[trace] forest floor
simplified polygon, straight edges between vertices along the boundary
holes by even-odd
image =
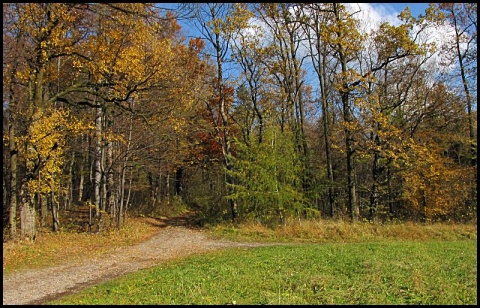
[[[214,239],[206,235],[202,229],[194,226],[191,211],[178,216],[162,219],[147,218],[148,222],[158,227],[158,232],[154,236],[139,244],[131,246],[118,248],[109,254],[81,261],[74,261],[65,264],[34,270],[29,269],[15,272],[3,277],[3,305],[16,304],[35,304],[40,305],[69,294],[72,294],[90,286],[112,279],[137,270],[154,266],[166,261],[194,254],[231,247],[252,247],[270,245],[273,243],[241,243],[218,239]]]

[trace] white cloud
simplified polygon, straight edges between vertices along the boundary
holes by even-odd
[[[382,22],[387,22],[392,25],[397,26],[401,25],[402,21],[397,17],[401,12],[396,10],[390,5],[386,5],[375,3],[346,3],[345,5],[348,11],[355,14],[353,16],[360,21],[360,32],[371,33],[377,29]],[[430,26],[423,30],[423,32],[417,39],[417,43],[426,43],[435,42],[438,48],[449,40],[453,39],[453,27],[446,25],[444,26]],[[257,45],[263,45],[272,39],[270,29],[259,19],[253,17],[250,21],[252,28],[248,29],[244,33],[260,39]],[[435,71],[439,73],[445,73],[454,68],[454,65],[447,67],[440,65],[440,57],[437,53],[428,60],[428,65],[436,67]],[[300,58],[308,52],[308,48],[302,45],[299,50]],[[418,29],[414,27],[412,35],[416,33]],[[368,46],[368,40],[364,42]],[[263,34],[261,39],[259,33]],[[306,61],[309,62],[308,58]]]
[[[356,12],[354,17],[360,21],[361,30],[367,33],[371,33],[372,30],[377,29],[382,22],[388,22],[393,25],[399,25],[401,21],[397,18],[398,12],[392,11],[389,7],[383,6],[378,4],[374,5],[370,3],[346,3],[345,5],[348,10],[353,13]]]
[[[401,13],[394,9],[389,5],[385,5],[374,3],[347,3],[346,6],[350,12],[359,12],[354,14],[355,18],[360,21],[360,30],[369,33],[378,28],[382,22],[387,22],[394,26],[398,26],[403,23],[397,16]],[[439,50],[443,44],[452,44],[454,30],[451,25],[444,25],[440,26],[429,26],[418,36],[417,43],[435,43]],[[455,63],[447,67],[440,65],[440,57],[437,51],[428,62],[429,65],[436,67],[437,72],[441,72],[445,73],[451,70],[455,67]],[[416,34],[419,28],[415,27],[413,28],[412,35]]]

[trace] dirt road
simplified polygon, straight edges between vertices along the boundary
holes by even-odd
[[[14,273],[3,278],[3,304],[43,304],[47,302],[78,291],[85,288],[140,269],[150,267],[171,259],[228,247],[253,247],[273,244],[247,243],[239,243],[222,240],[211,239],[200,230],[183,226],[182,218],[171,220],[167,225],[160,228],[158,233],[147,241],[133,246],[120,248],[111,253],[100,258],[36,270],[29,270]]]

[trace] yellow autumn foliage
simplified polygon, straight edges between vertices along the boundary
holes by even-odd
[[[88,59],[76,59],[74,66],[89,71],[93,82],[107,87],[103,96],[108,99],[123,98],[141,87],[146,87],[155,80],[163,79],[167,76],[174,78],[168,71],[169,63],[173,62],[174,56],[170,39],[161,38],[161,29],[157,26],[150,25],[141,17],[145,12],[145,4],[118,4],[122,9],[137,13],[139,15],[127,15],[122,10],[110,9],[105,7],[97,8],[105,10],[98,19],[97,31],[91,34],[82,46],[82,54],[90,55]]]
[[[425,145],[417,144],[412,141],[408,158],[408,162],[405,167],[401,172],[404,184],[403,191],[403,198],[408,206],[423,214],[427,219],[431,219],[438,215],[445,215],[451,213],[457,206],[462,206],[468,198],[471,187],[471,181],[469,177],[470,172],[469,167],[463,167],[454,163],[451,158],[445,157],[438,153],[434,144]]]
[[[19,149],[25,149],[24,158],[26,161],[27,180],[26,185],[28,193],[32,195],[37,194],[45,195],[58,189],[60,184],[60,176],[62,173],[62,168],[65,162],[64,155],[67,134],[71,133],[76,134],[91,128],[90,126],[76,119],[67,110],[50,108],[43,110],[38,110],[34,113],[32,122],[28,130],[28,134],[17,138],[16,142],[20,145]]]

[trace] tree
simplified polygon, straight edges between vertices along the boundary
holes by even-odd
[[[38,194],[33,200],[27,184],[36,175],[34,171],[40,171],[26,166],[28,159],[19,155],[26,155],[29,148],[28,139],[22,150],[16,142],[16,136],[29,136],[34,122],[40,120],[44,111],[55,101],[50,85],[60,78],[54,68],[60,59],[71,54],[71,49],[81,37],[81,33],[77,31],[70,31],[77,22],[78,5],[29,3],[30,4],[4,4],[4,16],[8,18],[4,23],[4,40],[12,44],[4,48],[4,62],[4,71],[8,77],[3,89],[7,89],[10,119],[10,150],[12,154],[10,161],[10,174],[12,194],[10,207],[11,211],[10,225],[12,237],[16,232],[12,229],[16,228],[15,217],[16,199],[20,201],[18,205],[24,220],[22,224],[22,236],[35,238],[35,207],[37,202],[44,202]],[[46,164],[39,164],[37,168],[43,168]],[[23,164],[19,169],[18,163]],[[19,49],[24,52],[18,54]],[[21,119],[25,120],[22,124]]]
[[[359,152],[363,154],[369,153],[372,159],[369,213],[369,220],[375,220],[379,205],[381,200],[391,205],[392,201],[391,177],[392,163],[398,158],[398,154],[404,147],[401,142],[405,137],[392,116],[395,111],[407,104],[412,88],[418,78],[424,78],[426,62],[432,57],[434,49],[430,44],[418,41],[419,34],[424,31],[429,24],[407,17],[402,17],[404,23],[397,27],[384,23],[373,33],[371,43],[365,56],[367,69],[374,74],[367,84],[366,101],[360,107],[362,121],[364,125],[363,132],[366,143],[364,147],[359,146]],[[432,19],[430,12],[427,16],[427,21]],[[390,205],[390,216],[393,216],[393,209]],[[414,24],[418,30],[414,30]]]
[[[473,117],[474,99],[471,92],[476,93],[474,86],[476,83],[477,74],[476,70],[477,66],[477,3],[442,3],[437,6],[444,14],[445,21],[450,23],[453,27],[454,33],[453,38],[453,42],[448,42],[449,45],[444,46],[446,52],[455,55],[452,59],[457,61],[463,91],[465,96],[464,98],[467,110],[468,118],[468,133],[470,140],[471,154],[471,164],[475,177],[477,173],[477,148]],[[476,198],[478,187],[477,185],[472,192],[472,204],[476,205]],[[452,64],[447,61],[447,65]]]
[[[263,35],[260,27],[256,26],[246,26],[245,22],[254,17],[253,13],[245,8],[238,6],[235,13],[238,19],[243,19],[243,27],[238,27],[233,40],[233,52],[232,56],[241,68],[241,80],[244,80],[238,88],[237,93],[237,99],[236,114],[234,117],[244,133],[244,141],[248,144],[250,140],[250,134],[254,128],[257,132],[257,142],[262,143],[266,122],[265,115],[268,103],[265,98],[267,95],[265,89],[266,85],[269,81],[267,75],[267,68],[264,63],[265,49],[262,45],[262,41]]]
[[[244,219],[253,219],[268,224],[285,223],[286,216],[299,216],[307,207],[307,201],[301,190],[297,186],[300,181],[299,175],[301,166],[296,163],[298,154],[295,149],[292,132],[281,132],[279,127],[267,126],[262,144],[255,141],[255,137],[251,135],[248,143],[237,140],[236,155],[232,160],[234,167],[231,172],[236,180],[235,191],[227,197],[238,200],[239,211]],[[312,209],[313,214],[318,212]]]
[[[272,35],[272,39],[269,46],[270,58],[266,62],[269,69],[269,73],[274,77],[283,96],[280,107],[281,115],[281,130],[290,129],[294,132],[295,146],[299,154],[298,158],[301,165],[301,182],[302,188],[305,192],[309,191],[311,186],[312,174],[309,174],[310,166],[310,156],[305,133],[306,120],[305,119],[308,90],[304,83],[305,72],[302,68],[306,56],[300,54],[299,50],[303,38],[301,32],[301,25],[298,20],[299,10],[294,4],[265,4],[259,6],[257,10],[261,19],[267,26]]]
[[[101,212],[115,215],[118,227],[128,198],[125,194],[125,170],[128,160],[132,155],[131,129],[134,118],[143,120],[151,129],[163,116],[171,118],[172,127],[180,131],[181,110],[189,109],[199,88],[200,64],[196,47],[186,48],[178,34],[179,28],[172,16],[161,17],[151,4],[41,4],[4,4],[4,39],[12,43],[4,47],[4,84],[10,128],[8,136],[3,136],[10,144],[9,186],[13,189],[10,200],[11,235],[15,235],[16,199],[20,197],[19,207],[29,214],[21,216],[33,222],[37,205],[42,209],[45,204],[45,193],[40,190],[31,197],[32,179],[42,181],[34,187],[45,187],[49,182],[43,173],[53,168],[50,163],[54,164],[56,177],[61,183],[53,188],[70,189],[76,179],[72,179],[75,166],[82,175],[88,172],[88,165],[82,162],[88,155],[88,141],[95,140],[92,176],[95,215],[100,217]],[[69,151],[67,143],[81,140],[86,146],[76,165],[73,149],[67,167],[62,155],[47,155],[38,151],[39,158],[35,161],[28,154],[32,146],[39,148],[37,136],[33,133],[39,130],[38,125],[47,125],[46,119],[51,119],[54,114],[60,126],[47,130],[61,139],[54,149]],[[59,110],[73,110],[95,124],[94,139],[85,131],[69,129],[74,122],[64,129],[57,114],[68,116]],[[128,115],[120,120],[128,124],[125,129],[115,121],[115,116]],[[82,176],[78,181],[80,187],[79,198],[82,201],[84,183]],[[54,191],[57,197],[64,196],[64,192]],[[168,116],[174,109],[179,117]],[[14,54],[19,50],[25,50],[20,56]],[[164,104],[165,108],[154,109]],[[154,98],[155,93],[163,94]],[[92,126],[84,125],[87,130]],[[62,135],[65,130],[70,133]]]
[[[321,113],[321,117],[325,150],[325,154],[328,184],[328,201],[329,207],[327,211],[329,216],[333,217],[335,212],[334,187],[334,173],[332,159],[331,139],[330,92],[330,85],[328,84],[327,69],[327,63],[330,51],[327,43],[323,39],[324,27],[326,27],[329,17],[332,11],[328,4],[319,4],[313,3],[311,4],[305,4],[301,6],[304,19],[302,25],[308,41],[309,51],[313,67],[317,77],[320,94]]]
[[[230,49],[232,30],[232,20],[231,16],[234,6],[228,3],[224,4],[212,3],[208,4],[195,5],[192,7],[194,14],[194,24],[197,26],[204,37],[202,38],[209,44],[212,49],[212,57],[214,62],[215,70],[211,75],[212,97],[208,98],[204,101],[212,119],[211,123],[214,124],[215,136],[221,147],[224,166],[227,172],[225,179],[225,183],[228,195],[232,189],[233,179],[228,171],[232,169],[231,156],[231,138],[229,130],[229,122],[231,103],[231,95],[233,94],[228,88],[224,74],[224,68]],[[236,220],[238,215],[237,205],[234,200],[229,200],[232,220]]]
[[[347,205],[351,220],[354,222],[358,219],[359,214],[359,210],[356,197],[356,183],[355,176],[354,155],[355,149],[353,148],[354,136],[353,132],[355,124],[351,102],[351,97],[352,93],[359,84],[358,74],[348,68],[348,63],[355,59],[355,55],[361,47],[362,37],[356,27],[354,19],[350,17],[343,5],[333,4],[333,19],[332,26],[326,34],[327,42],[335,46],[335,56],[338,60],[341,68],[340,72],[337,76],[337,83],[336,88],[341,98],[344,124],[346,160],[347,170],[348,203]]]

